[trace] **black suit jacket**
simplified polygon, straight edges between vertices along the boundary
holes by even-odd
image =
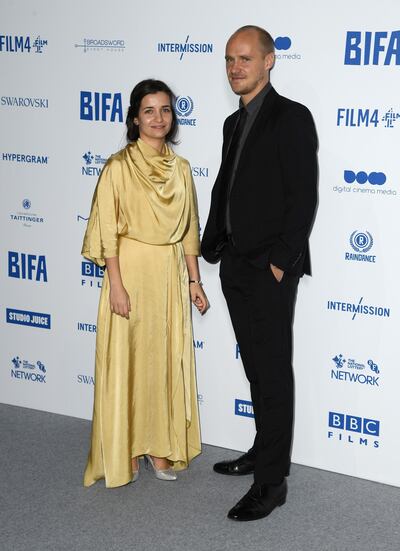
[[[263,269],[271,263],[289,273],[300,275],[304,273],[310,274],[310,263],[308,241],[317,201],[317,137],[313,120],[310,111],[304,106],[281,96],[272,88],[266,96],[243,147],[230,197],[230,212],[233,242],[239,254],[246,256],[251,263]],[[226,228],[225,213],[227,197],[227,183],[224,177],[224,164],[239,112],[237,111],[225,120],[223,132],[224,138],[221,166],[212,193],[210,212],[203,236],[201,249],[203,257],[209,262],[217,262],[220,258],[222,249],[226,241]]]

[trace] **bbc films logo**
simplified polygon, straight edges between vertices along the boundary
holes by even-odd
[[[361,297],[357,303],[352,303],[340,301],[332,300],[327,300],[327,308],[329,311],[333,311],[341,313],[345,313],[350,315],[353,322],[356,319],[357,315],[362,316],[369,316],[383,318],[389,318],[391,313],[390,308],[385,306],[368,305],[363,303],[364,297]]]
[[[254,418],[254,410],[252,402],[250,401],[243,400],[239,399],[235,399],[235,403],[234,410],[235,415],[247,417]]]
[[[378,420],[351,415],[338,412],[330,411],[328,417],[328,425],[329,429],[327,435],[328,439],[335,440],[347,445],[358,445],[362,447],[379,448],[380,444],[379,438],[380,434],[380,421]]]
[[[10,53],[14,54],[25,53],[29,53],[42,54],[45,48],[48,44],[48,40],[44,39],[39,35],[34,38],[30,36],[18,35],[0,35],[0,53]]]
[[[4,107],[28,108],[39,109],[49,109],[49,100],[46,98],[33,97],[1,96],[0,101],[0,105]]]
[[[30,198],[26,198],[21,201],[21,206],[23,210],[20,210],[10,214],[11,221],[20,223],[24,227],[30,228],[34,226],[40,225],[44,223],[44,217],[33,210],[32,210],[32,204]]]
[[[371,250],[374,244],[374,241],[371,233],[367,231],[360,231],[356,230],[351,233],[349,240],[349,244],[353,250],[352,252],[345,252],[345,260],[348,261],[364,262],[371,263],[376,263],[376,255],[368,254]]]
[[[104,269],[94,263],[90,261],[81,261],[81,285],[86,287],[95,288],[101,288],[104,274]]]
[[[194,109],[194,102],[190,96],[177,96],[175,102],[175,111],[177,116],[177,120],[179,125],[188,126],[197,126],[197,119],[190,117]]]
[[[87,91],[80,91],[80,119],[87,121],[123,122],[122,93],[98,92],[94,92],[85,90]]]
[[[46,329],[51,329],[51,315],[46,313],[42,313],[22,310],[18,309],[10,308],[6,308],[6,322],[12,324],[22,325],[39,328]]]
[[[39,255],[28,253],[24,253],[16,251],[8,251],[8,277],[12,278],[28,280],[39,282],[47,283],[48,279],[46,259],[45,255]]]
[[[212,54],[214,50],[214,46],[213,43],[205,42],[194,42],[190,41],[190,35],[187,35],[184,42],[159,42],[157,45],[157,52],[161,54],[176,54],[181,62],[185,54],[192,54],[205,55]]]
[[[107,158],[102,155],[94,153],[90,150],[82,154],[82,159],[84,163],[81,167],[81,175],[86,176],[96,176],[96,177],[100,176],[103,166],[107,162]]]
[[[46,368],[42,361],[38,360],[36,361],[32,361],[20,358],[19,356],[15,356],[11,361],[12,366],[11,371],[11,378],[14,379],[23,380],[36,383],[46,383]]]
[[[346,35],[345,47],[344,64],[353,66],[372,65],[379,66],[400,65],[400,30],[395,31],[381,31],[377,32],[363,31],[348,31]]]
[[[381,171],[375,171],[367,172],[364,170],[357,170],[345,169],[343,172],[343,185],[336,185],[332,187],[333,191],[346,196],[348,194],[356,193],[360,195],[369,196],[377,198],[384,197],[390,197],[397,196],[397,190],[390,187],[390,182],[388,188],[387,175]]]
[[[302,57],[301,53],[296,53],[291,50],[292,44],[292,39],[288,36],[280,36],[275,38],[274,42],[275,50],[275,58],[278,60],[292,60],[296,61],[301,59]]]
[[[346,358],[341,354],[332,357],[332,361],[335,367],[331,369],[330,375],[332,380],[342,381],[350,383],[359,384],[365,386],[376,387],[380,387],[380,375],[381,371],[379,366],[371,358],[364,362],[357,361],[353,358]]]
[[[75,44],[75,48],[80,49],[83,53],[94,52],[104,52],[104,51],[116,53],[125,52],[125,40],[121,39],[108,39],[88,38],[84,38],[80,44]]]
[[[387,109],[371,108],[361,109],[363,108],[350,108],[340,107],[337,111],[336,125],[339,127],[362,128],[375,128],[380,127],[388,129],[392,129],[398,126],[397,123],[400,116],[400,112],[392,107]]]

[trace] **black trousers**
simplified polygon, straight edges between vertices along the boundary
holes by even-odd
[[[254,444],[248,452],[255,460],[255,484],[271,484],[278,483],[289,474],[293,426],[293,381],[292,358],[292,331],[294,307],[299,278],[285,273],[281,282],[277,282],[268,264],[264,269],[253,266],[248,259],[236,253],[234,247],[229,243],[224,248],[221,259],[220,274],[222,289],[225,296],[247,378],[249,381],[255,417],[256,433]]]

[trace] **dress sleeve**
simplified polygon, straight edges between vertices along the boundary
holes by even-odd
[[[82,255],[100,266],[105,266],[105,258],[118,256],[118,224],[119,198],[117,186],[117,181],[114,161],[110,160],[104,167],[96,187],[93,198],[91,207],[91,211],[82,247]]]
[[[195,187],[190,167],[188,163],[187,188],[188,198],[190,207],[189,218],[189,223],[187,231],[182,241],[185,255],[189,255],[200,256],[199,220],[198,211],[197,199]]]

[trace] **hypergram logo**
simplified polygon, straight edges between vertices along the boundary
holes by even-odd
[[[2,153],[2,160],[5,161],[21,163],[47,165],[48,163],[48,156],[38,155],[27,154],[13,153]]]
[[[99,121],[123,122],[122,97],[121,93],[96,92],[88,91],[80,91],[80,120]]]
[[[360,297],[358,304],[339,301],[328,300],[327,305],[327,309],[331,311],[348,312],[353,315],[351,319],[354,320],[358,314],[363,315],[379,317],[386,318],[390,318],[390,308],[387,307],[367,305],[363,304],[363,297]]]
[[[367,231],[363,232],[356,230],[351,233],[350,237],[349,242],[354,252],[345,252],[345,260],[353,261],[376,263],[376,256],[371,254],[367,254],[373,246],[374,242],[373,238],[370,232]]]
[[[346,359],[342,354],[340,354],[333,357],[332,360],[336,369],[331,369],[331,379],[360,384],[366,386],[374,386],[379,387],[380,373],[379,366],[371,359],[369,359],[365,362],[358,362],[353,358]]]
[[[197,119],[193,118],[189,118],[193,111],[194,107],[194,102],[190,96],[177,96],[175,103],[175,111],[177,115],[178,124],[183,125],[196,126]]]
[[[46,368],[42,361],[39,360],[32,362],[25,359],[21,359],[19,356],[15,356],[11,361],[13,367],[11,369],[11,378],[22,380],[27,380],[33,382],[46,383]]]
[[[400,65],[400,30],[389,32],[374,32],[348,31],[346,37],[344,63],[346,65],[394,65]]]
[[[159,42],[157,45],[157,53],[175,53],[180,54],[179,58],[180,62],[183,58],[184,54],[213,54],[213,44],[205,42],[189,42],[190,35],[187,35],[185,42]]]

